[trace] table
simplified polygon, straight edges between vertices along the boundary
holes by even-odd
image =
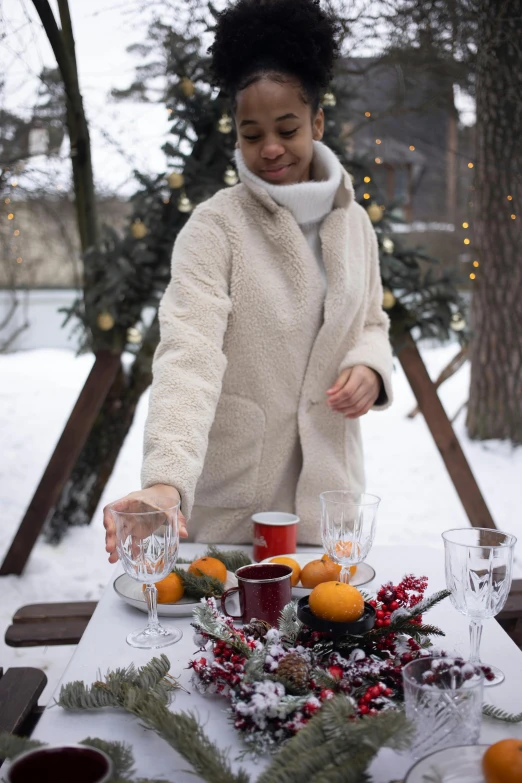
[[[187,668],[188,659],[197,651],[192,638],[191,618],[160,618],[165,625],[172,623],[183,629],[183,639],[178,643],[161,651],[146,651],[130,648],[125,641],[127,633],[145,623],[146,615],[121,602],[110,582],[62,678],[62,684],[78,679],[90,683],[96,679],[99,672],[131,664],[142,665],[159,652],[165,652],[171,661],[171,671],[191,693],[177,692],[171,708],[175,710],[195,710],[199,715],[209,736],[223,747],[230,747],[230,758],[234,759],[242,749],[238,735],[229,724],[225,712],[228,703],[224,699],[199,695],[190,685],[190,672]],[[46,709],[33,735],[35,739],[54,744],[77,742],[88,737],[125,741],[133,747],[137,773],[142,776],[161,777],[176,783],[192,783],[200,779],[186,772],[187,764],[180,756],[153,732],[143,729],[134,717],[115,710],[71,713],[52,705]],[[367,560],[376,569],[376,580],[363,589],[371,591],[390,579],[395,583],[408,573],[429,576],[427,595],[445,587],[443,550],[435,548],[374,546]],[[504,684],[485,690],[485,701],[511,712],[522,712],[522,653],[494,619],[485,622],[481,650],[483,661],[497,664],[506,673]],[[469,650],[468,623],[466,618],[458,614],[448,599],[429,611],[429,622],[440,626],[447,634],[441,645],[445,650],[456,650],[465,657]],[[390,750],[382,750],[369,769],[376,783],[385,783],[402,778],[412,762],[408,756],[397,754]],[[522,738],[522,724],[508,724],[484,718],[480,742],[489,744],[507,737]],[[265,765],[263,760],[252,760],[247,757],[241,763],[254,780]],[[203,551],[203,545],[183,544],[181,550],[182,557],[193,557]],[[115,568],[115,579],[121,572],[120,568]],[[310,553],[310,547],[298,549]]]

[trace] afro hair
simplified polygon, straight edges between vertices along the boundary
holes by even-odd
[[[216,85],[234,98],[236,93],[264,74],[276,74],[296,78],[301,84],[308,101],[318,107],[321,96],[327,88],[332,77],[334,62],[339,53],[339,37],[340,27],[336,19],[322,9],[319,0],[240,0],[218,15],[214,43],[209,49],[212,59],[212,70]]]

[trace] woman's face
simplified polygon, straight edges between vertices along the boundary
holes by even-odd
[[[313,118],[310,106],[303,101],[302,89],[296,81],[278,83],[265,77],[237,93],[235,119],[238,137],[238,144],[248,169],[266,182],[287,185],[310,180],[310,167],[313,155],[313,140],[321,140],[324,130],[324,116],[321,108]]]

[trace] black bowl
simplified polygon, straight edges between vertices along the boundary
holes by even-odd
[[[305,596],[298,601],[297,608],[297,617],[302,623],[315,631],[329,634],[332,636],[337,637],[348,634],[353,635],[359,635],[369,631],[374,627],[376,618],[376,609],[368,603],[364,602],[364,610],[362,615],[358,620],[351,622],[339,622],[317,618],[311,611],[309,605],[309,596]]]

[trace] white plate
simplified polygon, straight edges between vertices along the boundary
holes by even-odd
[[[357,566],[356,574],[350,579],[350,584],[357,587],[367,584],[375,578],[375,569],[366,563],[362,563]],[[319,559],[325,554],[323,551],[312,553],[296,553],[280,555],[277,557],[286,557],[294,559],[302,568],[308,563],[314,560]],[[292,592],[294,596],[302,597],[310,594],[311,589],[302,587],[299,582],[297,586],[293,588]],[[270,562],[273,558],[268,558],[262,561],[264,564]]]
[[[113,584],[116,593],[128,604],[146,613],[148,610],[145,598],[142,590],[143,584],[133,579],[126,574],[123,574],[116,579]],[[200,602],[191,598],[183,597],[176,603],[157,603],[157,611],[159,616],[190,616],[195,608]],[[225,584],[225,589],[237,586],[237,580],[235,576],[232,572],[227,571],[227,578]],[[188,570],[189,564],[180,564],[175,565],[177,568]]]
[[[472,745],[447,748],[433,753],[417,762],[409,771],[403,783],[485,783],[485,779],[482,771],[481,762],[488,745]]]

